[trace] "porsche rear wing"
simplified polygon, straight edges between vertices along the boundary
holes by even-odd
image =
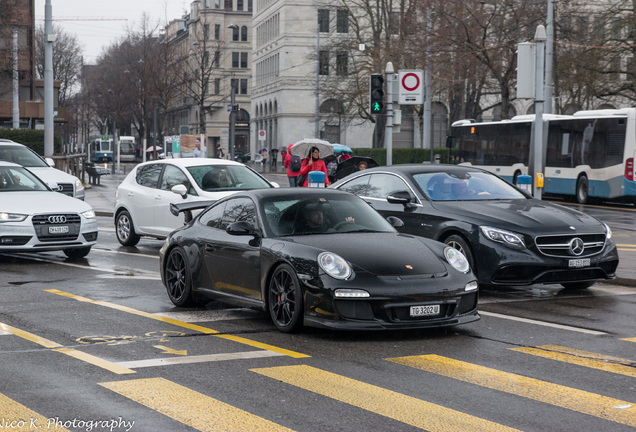
[[[192,211],[204,209],[216,202],[216,200],[210,200],[206,201],[196,201],[181,203],[170,203],[170,212],[177,217],[180,213],[184,212],[185,221],[186,223],[193,219]]]

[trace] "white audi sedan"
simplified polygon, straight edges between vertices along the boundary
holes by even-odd
[[[182,214],[176,216],[169,211],[171,204],[202,201],[214,201],[239,191],[255,189],[264,189],[278,187],[276,183],[270,182],[251,168],[239,162],[213,158],[180,158],[151,161],[139,164],[129,173],[117,189],[114,213],[114,222],[118,241],[125,246],[135,246],[143,235],[163,240],[174,230],[184,225],[186,217]]]
[[[55,184],[48,185],[27,169],[15,163],[0,161],[0,253],[53,251],[60,250],[71,259],[79,259],[85,257],[97,240],[98,230],[95,213],[88,203],[53,191],[49,186],[56,187]]]

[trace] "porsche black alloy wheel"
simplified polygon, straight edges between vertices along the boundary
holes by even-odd
[[[171,250],[166,260],[165,269],[165,283],[170,300],[177,306],[186,306],[192,303],[191,283],[192,283],[190,271],[184,250],[179,247]]]
[[[116,232],[117,238],[120,243],[125,246],[134,246],[140,241],[140,236],[135,233],[133,222],[131,217],[128,211],[124,210],[117,214],[116,223]]]
[[[272,319],[277,328],[282,332],[289,333],[298,329],[302,323],[303,317],[303,303],[302,292],[299,281],[292,267],[284,263],[275,270],[270,280],[268,294],[268,308]]]

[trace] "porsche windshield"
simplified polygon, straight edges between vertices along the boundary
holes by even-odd
[[[324,198],[308,198],[290,196],[263,200],[262,205],[266,228],[275,236],[363,232],[395,232],[394,228],[386,220],[364,201],[356,197],[343,196]]]
[[[41,180],[25,169],[21,167],[16,167],[0,166],[0,193],[5,192],[11,192],[18,191],[22,192],[31,191],[45,191],[49,190],[45,184]]]

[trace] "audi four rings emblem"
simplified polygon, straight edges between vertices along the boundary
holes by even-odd
[[[570,241],[569,248],[570,246],[570,252],[571,254],[576,256],[581,255],[584,251],[584,244],[583,240],[577,237]]]
[[[67,222],[67,220],[66,216],[62,215],[55,215],[47,217],[48,222],[52,224],[62,224]]]

